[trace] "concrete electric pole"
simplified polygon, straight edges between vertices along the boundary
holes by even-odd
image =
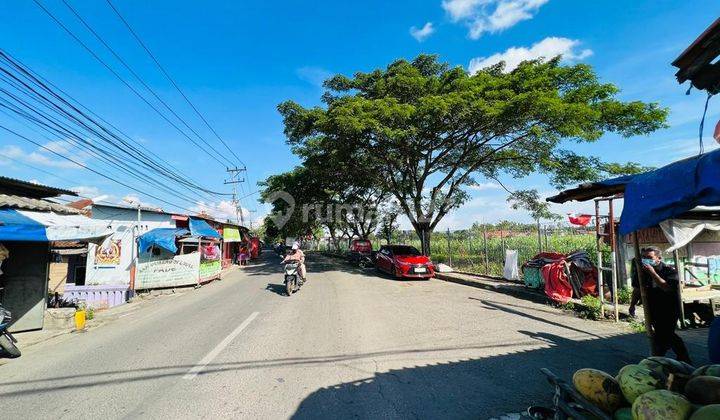
[[[237,167],[233,168],[227,168],[227,172],[231,175],[229,180],[225,180],[224,184],[231,184],[233,189],[232,194],[232,199],[233,205],[235,209],[236,215],[236,221],[239,225],[244,226],[244,218],[242,210],[239,205],[239,201],[237,197],[237,189],[236,185],[240,183],[244,182],[244,178],[240,178],[240,173],[245,172],[246,168],[244,167],[240,168]]]

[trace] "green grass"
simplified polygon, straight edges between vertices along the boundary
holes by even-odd
[[[431,242],[431,258],[433,262],[451,265],[455,270],[487,275],[502,276],[506,249],[517,250],[519,266],[539,253],[537,232],[514,233],[509,237],[502,239],[498,237],[488,238],[486,249],[482,233],[465,231],[451,233],[449,242],[446,232],[437,232],[432,235]],[[547,236],[547,243],[544,237],[542,241],[543,251],[550,252],[568,253],[580,250],[586,251],[590,256],[591,260],[595,261],[596,251],[595,236],[591,234],[576,234],[558,232]],[[406,234],[393,238],[393,243],[406,244],[421,248],[419,240],[415,234]],[[373,248],[377,249],[387,241],[373,238]],[[603,247],[604,260],[609,258],[609,247]],[[340,241],[341,249],[347,250],[347,241]]]
[[[489,238],[487,242],[487,266],[485,246],[482,237],[460,238],[452,237],[448,245],[447,235],[435,234],[431,243],[431,257],[434,262],[451,265],[455,270],[498,276],[502,275],[506,249],[518,250],[518,261],[520,265],[532,258],[539,252],[536,234],[531,233],[521,236],[515,236],[501,240],[500,238]],[[568,253],[580,250],[584,250],[593,258],[596,252],[594,235],[578,235],[557,234],[548,236],[547,247],[543,239],[543,251],[550,252]],[[419,247],[419,240],[411,240],[409,244]]]

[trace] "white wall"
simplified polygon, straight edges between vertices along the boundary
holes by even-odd
[[[107,240],[121,240],[121,253],[119,266],[104,266],[95,264],[96,245],[90,244],[88,251],[85,285],[129,285],[130,279],[130,269],[135,253],[135,237],[155,228],[175,228],[175,221],[171,219],[172,215],[141,211],[141,221],[138,225],[137,218],[138,213],[136,209],[128,209],[99,206],[93,206],[92,213],[92,219],[108,221],[114,232]]]

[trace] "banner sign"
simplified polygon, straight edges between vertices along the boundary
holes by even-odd
[[[219,276],[222,270],[221,257],[219,246],[214,243],[210,243],[206,245],[204,243],[201,248],[201,256],[199,266],[199,273],[200,281],[210,280]]]
[[[177,255],[170,259],[165,259],[142,262],[138,263],[137,275],[135,285],[135,289],[146,289],[197,284],[200,270],[200,252],[194,252],[189,254]]]
[[[116,266],[120,264],[121,248],[121,240],[114,240],[108,239],[100,245],[96,247],[95,256],[95,265],[104,266]]]
[[[224,242],[228,243],[229,242],[241,242],[242,240],[239,230],[239,229],[235,227],[225,226],[223,229],[223,238]]]

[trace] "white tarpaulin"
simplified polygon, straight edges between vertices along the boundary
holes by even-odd
[[[720,231],[720,221],[694,220],[687,220],[669,219],[659,224],[662,230],[671,245],[666,252],[671,252],[683,247],[689,243],[704,230]]]
[[[48,241],[98,241],[112,234],[112,229],[108,226],[108,222],[95,220],[82,215],[66,215],[49,212],[40,212],[20,210],[15,210],[20,214],[39,223],[45,227],[45,234]]]
[[[508,280],[519,280],[518,257],[518,250],[506,250],[504,269],[503,277]]]

